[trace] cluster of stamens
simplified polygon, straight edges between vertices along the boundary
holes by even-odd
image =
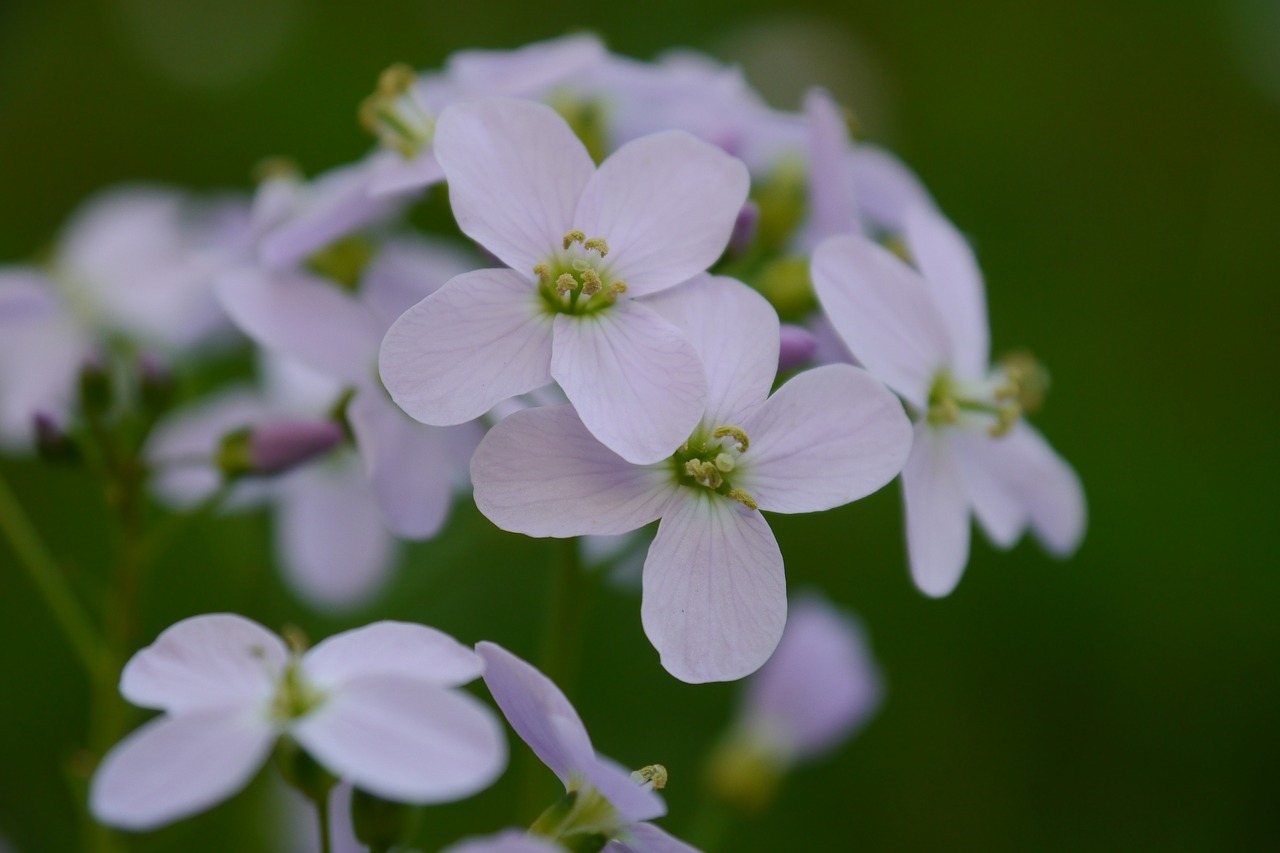
[[[993,438],[1007,435],[1023,416],[1037,411],[1042,404],[1048,389],[1048,372],[1028,353],[1019,352],[1006,357],[993,373],[991,381],[987,383],[976,393],[968,393],[946,375],[939,375],[930,392],[927,417],[930,423],[936,425],[953,425],[959,423],[963,415],[967,414],[994,418],[987,431]]]
[[[407,65],[396,63],[381,73],[375,91],[362,102],[358,114],[361,125],[385,146],[397,151],[407,158],[414,156],[431,141],[435,126],[435,117],[415,96],[413,90],[417,73]]]
[[[740,427],[725,425],[717,428],[712,432],[710,441],[696,442],[692,439],[681,446],[673,457],[678,476],[687,484],[700,486],[734,500],[753,510],[759,508],[755,499],[743,489],[733,487],[729,481],[729,476],[737,466],[740,456],[748,450],[750,442],[748,436]],[[732,443],[726,444],[724,440],[731,437]]]
[[[613,304],[617,297],[627,291],[626,283],[619,280],[608,282],[601,274],[600,263],[610,250],[604,237],[587,237],[584,232],[575,229],[565,233],[561,247],[567,252],[573,251],[572,255],[559,261],[555,266],[550,262],[540,262],[533,269],[543,293],[557,310],[573,313],[585,312]]]

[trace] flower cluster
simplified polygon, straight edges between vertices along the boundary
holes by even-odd
[[[789,616],[784,557],[766,515],[823,512],[870,495],[901,475],[910,576],[928,596],[952,591],[968,562],[971,514],[996,546],[1009,547],[1029,528],[1054,555],[1070,555],[1085,531],[1084,493],[1073,471],[1026,420],[1044,400],[1048,373],[1026,352],[992,359],[984,285],[973,250],[909,169],[888,152],[852,138],[838,105],[815,89],[796,113],[769,108],[734,69],[684,54],[649,64],[613,55],[582,34],[513,50],[459,52],[438,72],[390,67],[358,112],[376,144],[363,159],[307,180],[289,163],[266,164],[256,193],[199,200],[165,188],[108,191],[74,218],[46,265],[0,268],[0,440],[87,463],[122,489],[143,488],[172,509],[274,507],[278,559],[295,591],[314,607],[337,611],[371,600],[394,566],[400,540],[432,538],[445,526],[455,494],[472,490],[478,510],[500,528],[534,537],[623,536],[657,523],[642,563],[641,624],[669,674],[690,683],[741,679],[761,669],[743,716],[713,761],[727,797],[760,802],[784,769],[831,746],[876,706],[880,681],[846,618],[811,600]],[[565,784],[567,793],[525,833],[465,843],[456,850],[689,850],[647,821],[663,814],[660,765],[630,774],[596,754],[571,704],[543,674],[491,642],[470,650],[427,627],[382,622],[306,647],[225,614],[181,621],[129,661],[120,688],[132,703],[164,712],[106,755],[91,789],[94,814],[117,827],[148,828],[204,808],[242,787],[273,750],[319,803],[338,778],[366,796],[416,804],[461,798],[489,784],[506,762],[493,715],[457,687],[480,675],[516,731]],[[178,403],[173,378],[250,341],[258,375]],[[424,236],[408,225],[412,208],[446,204],[460,234]]]

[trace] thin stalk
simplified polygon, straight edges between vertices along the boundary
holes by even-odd
[[[577,539],[569,538],[560,541],[557,556],[552,567],[547,608],[547,619],[542,658],[542,671],[570,697],[577,669],[577,653],[585,610],[586,576],[580,558]]]
[[[319,827],[319,832],[321,847],[321,853],[332,853],[332,841],[329,816],[328,796],[321,796],[314,799]]]

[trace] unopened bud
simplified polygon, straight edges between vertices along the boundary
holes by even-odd
[[[218,466],[227,477],[250,475],[270,475],[282,473],[325,453],[340,443],[346,435],[338,423],[327,421],[285,421],[233,432],[223,439],[217,457]]]
[[[41,458],[51,463],[69,463],[78,461],[81,457],[78,446],[63,429],[51,413],[40,411],[33,416],[33,424],[36,449]]]
[[[818,345],[817,340],[809,330],[801,326],[792,324],[782,324],[780,328],[779,373],[785,372],[798,368],[810,360],[816,352]]]
[[[106,413],[110,407],[112,394],[111,381],[106,367],[99,359],[93,358],[84,362],[79,372],[79,401],[83,412],[89,417],[97,417]]]
[[[756,239],[760,224],[760,207],[755,201],[748,199],[740,210],[735,221],[728,244],[730,255],[736,257],[744,255]]]
[[[159,414],[169,407],[173,398],[174,385],[172,374],[165,363],[153,353],[144,353],[137,358],[136,366],[139,400],[144,410],[152,414]]]

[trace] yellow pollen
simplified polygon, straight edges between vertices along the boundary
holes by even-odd
[[[610,287],[611,294],[620,295],[627,291],[627,284],[623,281],[615,281]]]
[[[1022,413],[1022,406],[1016,401],[1001,408],[997,417],[997,421],[988,431],[992,437],[1001,437],[1009,433],[1021,417]]]
[[[539,280],[542,284],[550,284],[551,270],[550,265],[544,262],[536,265],[533,268],[534,273],[538,276]]]
[[[583,243],[584,248],[593,249],[599,252],[601,258],[608,254],[609,248],[606,240],[602,237],[596,237],[585,240]]]
[[[572,290],[577,286],[577,282],[572,275],[565,273],[560,275],[556,281],[556,289],[557,293],[562,295]]]
[[[758,509],[758,505],[755,499],[748,493],[744,490],[739,488],[733,488],[728,491],[726,496],[740,503],[753,511]]]
[[[303,172],[296,162],[286,157],[271,157],[261,161],[254,167],[252,175],[256,183],[264,183],[269,180],[278,179],[300,180]]]
[[[685,467],[686,473],[698,483],[714,490],[720,487],[724,483],[721,473],[714,463],[702,460],[694,459],[686,462]]]
[[[739,427],[728,425],[717,427],[712,433],[713,437],[718,439],[728,436],[733,438],[737,444],[740,452],[746,452],[749,447],[749,439],[745,431]]]
[[[584,296],[592,296],[598,293],[602,290],[602,282],[597,272],[593,269],[589,268],[582,272],[583,287],[582,292]]]
[[[566,233],[563,239],[563,248],[567,250],[573,243],[583,243],[586,239],[586,235],[581,230],[573,229]]]
[[[662,764],[654,764],[642,768],[631,773],[632,780],[650,790],[660,790],[666,787],[668,779],[668,772]]]

